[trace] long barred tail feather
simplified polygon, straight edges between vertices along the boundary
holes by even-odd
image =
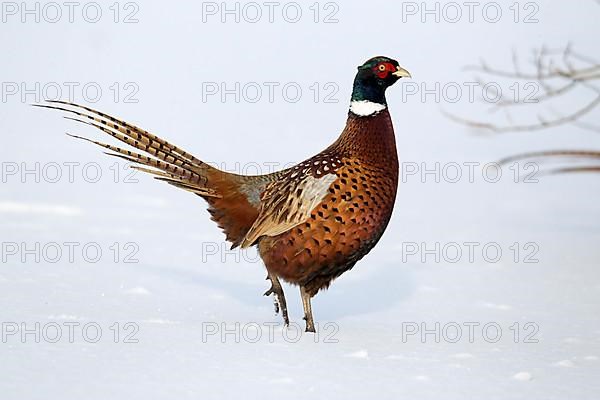
[[[84,106],[64,101],[54,100],[47,100],[52,104],[60,104],[73,107],[80,110],[86,110],[88,114],[75,110],[65,108],[60,106],[51,105],[34,105],[39,107],[52,108],[72,113],[105,125],[110,121],[113,128],[118,130],[131,138],[145,143],[157,149],[161,149],[165,148],[173,154],[177,154],[186,159],[196,164],[200,165],[204,163],[190,154],[153,134],[136,126],[86,106]]]
[[[34,104],[38,107],[62,111],[70,114],[67,119],[91,126],[111,136],[120,142],[132,147],[135,151],[80,136],[67,133],[71,137],[87,141],[106,149],[105,153],[132,163],[131,167],[151,175],[156,179],[200,196],[207,201],[212,218],[226,234],[227,239],[233,243],[232,247],[238,246],[257,217],[260,205],[255,201],[256,193],[260,193],[272,177],[268,176],[244,176],[222,171],[207,164],[178,147],[139,127],[89,107],[65,101],[53,100],[45,104]]]
[[[64,118],[92,126],[108,134],[124,143],[153,156],[151,157],[115,146],[80,136],[67,134],[72,137],[90,142],[114,152],[106,154],[119,157],[135,164],[140,164],[151,168],[144,168],[144,172],[155,175],[159,179],[176,186],[206,197],[221,197],[217,193],[206,186],[206,174],[212,167],[170,143],[136,126],[88,107],[62,101],[50,101],[50,103],[66,105],[77,109],[72,109],[61,106],[40,104],[35,106],[63,111],[74,114],[83,119],[65,116]]]

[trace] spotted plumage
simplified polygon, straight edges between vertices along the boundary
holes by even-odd
[[[328,178],[325,192],[318,204],[296,221],[303,221],[282,234],[265,237],[259,241],[259,251],[268,268],[284,279],[304,286],[310,295],[316,294],[319,290],[328,286],[331,280],[350,268],[374,246],[383,232],[391,215],[398,182],[398,163],[393,135],[379,135],[384,131],[393,132],[389,112],[383,111],[378,116],[367,119],[350,115],[346,128],[339,139],[323,153],[301,164],[314,166],[302,170],[304,176],[317,176],[324,173],[325,167],[330,165],[329,171],[319,179]],[[290,177],[285,186],[297,187],[296,181]],[[293,190],[287,190],[293,196]]]
[[[386,228],[392,213],[398,182],[398,162],[393,128],[385,97],[385,90],[399,79],[411,76],[393,60],[386,57],[374,57],[359,67],[354,83],[350,109],[344,130],[335,142],[322,152],[288,169],[267,175],[245,176],[218,170],[168,142],[138,127],[88,107],[61,101],[52,101],[42,107],[63,110],[72,115],[67,118],[93,126],[145,154],[77,136],[109,150],[108,154],[122,158],[136,164],[132,167],[151,174],[157,179],[196,194],[208,201],[211,217],[223,231],[233,247],[257,246],[272,285],[266,294],[276,294],[276,308],[281,309],[286,325],[288,321],[286,300],[278,278],[300,286],[308,332],[314,330],[310,299],[320,290],[328,287],[335,278],[351,268],[375,246]]]

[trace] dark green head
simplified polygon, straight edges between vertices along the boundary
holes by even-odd
[[[390,58],[382,56],[378,56],[370,59],[362,65],[358,67],[358,71],[355,77],[351,101],[367,101],[379,104],[386,105],[385,90],[403,77],[411,77],[410,73],[406,70],[399,66],[398,62]]]

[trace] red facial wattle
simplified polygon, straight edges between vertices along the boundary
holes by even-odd
[[[384,79],[387,77],[390,72],[392,72],[396,71],[396,68],[392,63],[386,62],[382,63],[380,63],[376,65],[373,69],[373,70],[379,78]]]

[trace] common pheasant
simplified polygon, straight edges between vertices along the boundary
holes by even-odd
[[[346,125],[338,139],[322,152],[288,169],[266,175],[248,176],[224,172],[205,163],[178,147],[136,126],[88,107],[58,100],[37,106],[65,111],[76,116],[67,118],[91,125],[146,154],[139,153],[79,136],[70,135],[96,144],[112,152],[106,153],[134,163],[131,167],[151,174],[157,179],[199,195],[208,202],[208,212],[232,244],[232,248],[258,246],[259,253],[265,264],[271,287],[264,295],[275,294],[276,311],[281,310],[285,325],[289,324],[286,302],[280,279],[299,286],[305,314],[306,331],[315,332],[310,299],[352,267],[375,246],[386,228],[392,214],[398,183],[398,161],[393,128],[385,97],[386,89],[401,78],[411,75],[394,60],[382,56],[371,58],[359,67],[355,78]]]

